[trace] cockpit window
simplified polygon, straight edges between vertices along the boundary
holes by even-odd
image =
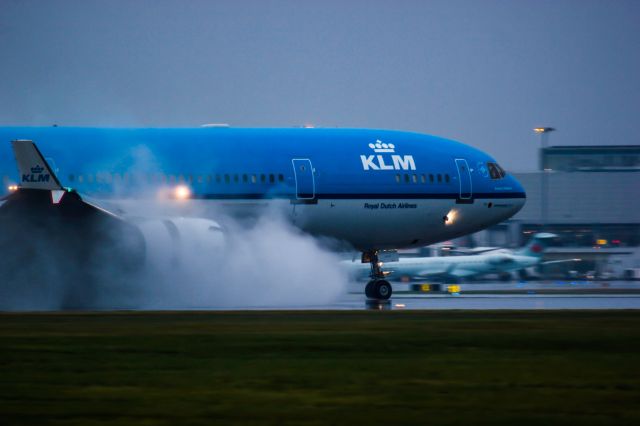
[[[487,164],[489,172],[490,178],[495,180],[504,178],[506,176],[506,172],[496,163],[488,162]]]

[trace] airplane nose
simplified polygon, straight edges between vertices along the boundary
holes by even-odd
[[[526,192],[520,182],[513,176],[509,176],[510,180],[512,181],[511,184],[514,193],[515,203],[513,214],[515,214],[522,209],[525,204],[526,200]]]

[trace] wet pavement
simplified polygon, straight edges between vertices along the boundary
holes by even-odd
[[[231,309],[250,309],[340,310],[545,310],[640,309],[640,282],[626,281],[595,282],[590,281],[551,281],[547,282],[491,282],[459,284],[459,293],[447,293],[447,285],[441,285],[442,292],[432,293],[428,292],[424,293],[411,292],[411,283],[392,282],[394,293],[389,301],[367,300],[362,291],[364,284],[350,284],[349,293],[334,302],[297,306],[268,306],[264,307],[240,306]]]
[[[572,284],[568,283],[489,283],[460,285],[460,293],[448,293],[445,285],[442,292],[429,292],[425,293],[411,292],[408,284],[400,283],[392,283],[395,292],[389,301],[367,300],[358,284],[351,284],[348,293],[329,303],[319,301],[317,304],[291,304],[260,306],[244,305],[220,307],[210,306],[197,307],[194,309],[213,310],[546,310],[640,309],[640,282],[622,282]]]

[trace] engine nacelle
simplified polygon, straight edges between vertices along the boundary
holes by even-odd
[[[225,234],[223,229],[216,221],[200,218],[167,218],[163,219],[145,219],[134,223],[143,236],[145,244],[144,260],[146,266],[155,267],[159,265],[166,266],[180,266],[184,260],[195,255],[210,254],[213,258],[219,255],[225,244]]]

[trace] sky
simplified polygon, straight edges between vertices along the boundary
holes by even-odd
[[[35,125],[189,127],[210,123],[227,123],[234,127],[289,127],[298,126],[383,128],[423,132],[457,140],[489,152],[509,171],[536,170],[539,138],[531,128],[550,125],[558,130],[550,135],[550,145],[640,144],[635,122],[640,120],[640,0],[431,0],[213,1],[84,0],[80,1],[0,0],[0,125]]]

